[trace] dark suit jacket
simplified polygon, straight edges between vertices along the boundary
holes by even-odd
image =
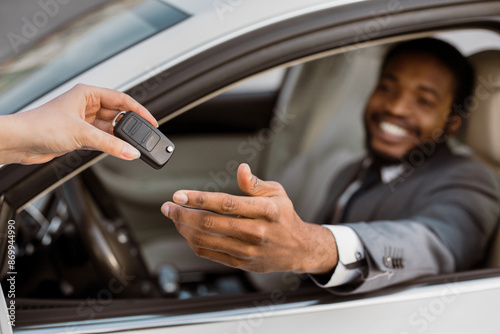
[[[335,289],[339,292],[359,293],[376,289],[425,275],[444,273],[467,269],[478,263],[483,257],[486,246],[496,226],[499,215],[498,186],[492,171],[481,164],[467,157],[452,154],[445,143],[437,147],[435,153],[424,161],[416,158],[423,156],[418,154],[405,161],[406,170],[400,177],[388,184],[380,183],[358,197],[351,206],[344,223],[352,228],[360,238],[367,253],[368,269],[356,284],[347,285]],[[327,207],[333,203],[356,176],[361,166],[360,161],[342,170],[334,181]],[[325,223],[319,217],[317,223]]]

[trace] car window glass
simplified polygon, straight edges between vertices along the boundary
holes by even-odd
[[[0,64],[0,104],[2,108],[0,114],[7,114],[17,111],[34,100],[75,76],[127,48],[187,18],[186,14],[169,5],[157,0],[127,0],[118,2],[113,2],[86,16],[46,38],[33,48],[17,56],[13,59],[9,59]]]

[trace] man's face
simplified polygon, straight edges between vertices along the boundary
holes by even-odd
[[[433,138],[437,140],[436,133],[445,128],[453,100],[453,76],[450,70],[431,55],[425,53],[417,54],[401,53],[390,60],[382,71],[378,84],[375,89],[366,106],[364,119],[369,149],[377,155],[390,160],[396,160],[405,156],[420,143]]]

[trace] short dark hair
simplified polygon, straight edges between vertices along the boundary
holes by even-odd
[[[443,41],[432,38],[423,38],[400,43],[393,47],[386,55],[382,64],[382,71],[386,67],[390,60],[403,53],[425,53],[435,57],[440,62],[450,70],[455,80],[454,100],[451,109],[450,114],[456,114],[462,116],[467,115],[469,111],[467,107],[466,99],[471,96],[473,91],[475,78],[474,69],[466,58],[453,46]]]

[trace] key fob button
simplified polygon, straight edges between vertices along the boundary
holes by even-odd
[[[160,137],[150,131],[151,132],[147,135],[145,137],[142,143],[141,144],[146,150],[150,151],[156,146],[160,139]]]
[[[125,125],[124,124],[123,131],[126,133],[132,135],[134,134],[136,130],[135,129],[136,126],[140,126],[140,124],[136,118],[135,117],[131,117]]]

